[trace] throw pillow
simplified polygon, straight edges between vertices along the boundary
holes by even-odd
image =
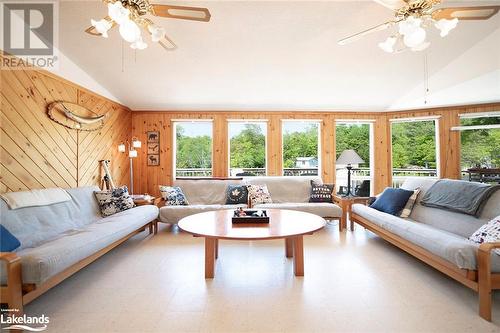
[[[18,239],[7,230],[4,226],[0,224],[0,252],[10,252],[16,249],[21,245]]]
[[[165,201],[165,205],[170,206],[187,205],[189,204],[185,196],[180,187],[176,186],[168,186],[160,185],[159,188],[162,197]]]
[[[247,185],[248,193],[248,197],[252,207],[253,206],[259,204],[272,203],[271,195],[270,194],[268,190],[267,185]]]
[[[408,200],[405,206],[401,212],[399,216],[403,218],[405,218],[409,217],[412,211],[417,199],[420,192],[421,191],[420,188],[418,188],[414,190],[413,193]]]
[[[131,196],[129,195],[127,186],[123,186],[111,190],[105,191],[95,191],[94,193],[98,202],[101,212],[102,217],[109,216],[114,214],[134,207],[135,205]]]
[[[479,244],[486,242],[496,242],[500,241],[500,215],[499,215],[487,223],[482,226],[475,232],[469,237],[469,240]],[[500,256],[500,249],[495,249],[494,252]]]
[[[326,202],[331,203],[333,198],[332,199],[332,194],[334,190],[334,184],[322,184],[317,182],[313,180],[311,180],[311,190],[310,195],[309,202],[314,203],[319,203]]]
[[[228,185],[227,190],[226,200],[226,204],[247,204],[248,200],[248,190],[246,185]]]
[[[400,188],[386,188],[383,192],[375,201],[370,207],[383,212],[398,216],[401,211],[405,206],[408,200],[414,191],[405,190]]]

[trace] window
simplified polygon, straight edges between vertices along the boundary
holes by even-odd
[[[229,142],[229,172],[230,176],[266,176],[266,140],[267,122],[230,121],[228,124]]]
[[[393,187],[399,187],[407,177],[437,177],[439,173],[438,170],[438,155],[437,130],[438,128],[436,119],[417,119],[399,120],[393,120],[391,125],[392,141],[392,163]]]
[[[500,180],[500,172],[492,173],[492,169],[500,169],[500,113],[496,112],[491,115],[483,114],[466,114],[460,116],[460,127],[451,129],[456,130],[460,130],[461,142],[461,168],[464,179],[483,182],[498,183]]]
[[[373,140],[373,127],[371,122],[336,121],[336,158],[338,159],[341,153],[345,150],[352,149],[360,156],[364,163],[353,165],[353,169],[351,172],[351,187],[355,194],[359,192],[359,196],[369,196],[371,192],[372,175],[373,173],[371,169],[372,165],[372,160],[373,148],[372,144]],[[337,190],[342,191],[347,184],[347,170],[344,165],[336,165],[336,186]]]
[[[290,176],[318,175],[320,162],[319,157],[319,151],[320,125],[319,121],[296,121],[282,120],[282,127],[283,161],[283,176]]]
[[[175,149],[174,153],[175,169],[175,177],[197,177],[212,176],[212,122],[208,121],[179,121],[174,123],[174,142]]]

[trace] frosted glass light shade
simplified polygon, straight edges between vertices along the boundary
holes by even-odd
[[[125,8],[120,1],[116,1],[116,2],[108,4],[108,14],[112,20],[119,24],[121,24],[126,20],[128,20],[130,13],[129,9]]]
[[[138,154],[136,150],[130,150],[129,152],[129,156],[130,158],[134,158],[137,157]]]
[[[404,35],[403,41],[405,45],[411,48],[414,48],[425,42],[426,36],[426,31],[422,28],[418,28],[416,29],[410,33]]]
[[[403,21],[402,20],[399,24],[399,33],[405,35],[410,34],[417,29],[421,27],[422,20],[418,18],[414,18],[413,16],[409,16],[408,18]]]
[[[118,147],[118,151],[122,153],[124,153],[126,151],[126,147],[125,144],[121,143],[123,144],[119,144]]]
[[[391,53],[395,52],[394,51],[394,47],[397,40],[397,38],[395,37],[388,37],[385,41],[378,44],[379,47],[386,52]]]
[[[443,37],[447,36],[451,30],[452,30],[457,27],[458,22],[458,18],[455,18],[451,20],[445,19],[441,19],[435,23],[435,27],[440,30],[440,36]]]
[[[124,40],[130,43],[132,43],[136,41],[140,38],[140,29],[135,22],[132,21],[128,19],[121,22],[119,30],[120,34]]]
[[[140,141],[137,139],[133,139],[132,142],[132,147],[137,148],[141,148],[141,141]]]
[[[137,49],[142,50],[146,48],[147,48],[148,45],[143,41],[142,37],[139,37],[138,39],[133,42],[130,46],[133,49]]]
[[[165,30],[163,27],[159,27],[154,25],[150,25],[149,24],[148,29],[151,34],[151,37],[153,42],[159,42],[165,35]]]
[[[91,25],[95,27],[96,31],[100,33],[104,38],[108,38],[108,36],[107,31],[112,27],[112,23],[106,20],[107,19],[102,19],[98,21],[91,19]]]

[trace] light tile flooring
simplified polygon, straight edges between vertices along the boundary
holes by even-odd
[[[50,317],[49,332],[192,332],[200,331],[231,332],[500,332],[500,294],[495,296],[494,323],[485,322],[477,314],[477,298],[475,293],[392,246],[360,227],[354,232],[339,233],[337,226],[331,225],[312,236],[305,237],[305,278],[294,277],[292,262],[284,257],[283,241],[242,242],[221,241],[215,280],[204,280],[203,239],[195,238],[162,225],[159,234],[152,238],[140,234],[67,280],[26,307],[27,314],[45,314]]]

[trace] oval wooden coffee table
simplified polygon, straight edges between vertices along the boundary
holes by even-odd
[[[231,240],[262,240],[285,239],[285,253],[288,258],[293,257],[294,269],[295,276],[304,276],[303,235],[310,235],[324,227],[326,223],[324,219],[316,215],[299,211],[275,209],[266,209],[267,214],[270,218],[270,224],[233,224],[231,220],[233,215],[234,210],[225,210],[213,211],[195,214],[184,218],[179,221],[178,225],[182,230],[194,235],[196,237],[205,237],[205,278],[213,278],[215,269],[215,260],[218,256],[218,243],[219,239]]]

